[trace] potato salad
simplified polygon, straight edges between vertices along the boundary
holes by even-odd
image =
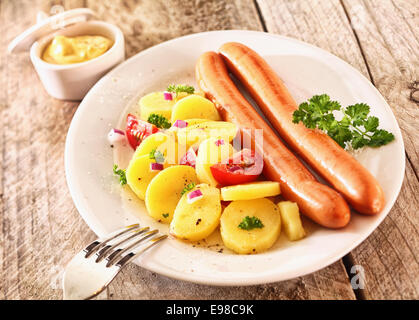
[[[113,167],[114,174],[119,177],[121,185],[127,185],[145,204],[148,214],[159,222],[169,224],[170,234],[176,239],[192,242],[203,240],[214,232],[220,232],[224,245],[238,254],[253,254],[265,251],[274,245],[283,230],[290,241],[302,239],[306,234],[302,224],[297,203],[276,200],[281,193],[279,181],[266,181],[262,174],[264,165],[263,156],[240,140],[240,129],[234,124],[223,120],[216,106],[203,93],[188,85],[169,85],[165,91],[152,92],[139,99],[136,110],[126,116],[125,128],[112,130],[109,135],[112,145],[123,144],[134,151],[127,168]]]

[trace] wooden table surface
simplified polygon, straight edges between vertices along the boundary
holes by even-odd
[[[96,237],[76,211],[69,193],[65,179],[63,154],[67,130],[78,103],[61,101],[51,98],[44,90],[30,62],[29,54],[8,55],[5,48],[12,39],[35,22],[37,11],[49,12],[54,5],[62,5],[66,10],[79,7],[88,7],[96,11],[99,19],[119,25],[125,35],[127,57],[131,56],[148,47],[179,36],[209,30],[238,29],[260,30],[292,37],[313,44],[338,56],[363,73],[378,89],[388,102],[397,118],[402,131],[406,150],[406,172],[401,192],[392,210],[380,226],[360,245],[343,259],[324,269],[312,274],[285,282],[247,287],[215,287],[188,283],[167,278],[133,265],[126,268],[99,298],[104,299],[419,299],[418,229],[419,155],[417,147],[419,139],[418,122],[418,68],[419,2],[414,0],[230,0],[205,1],[201,0],[109,0],[105,1],[83,0],[54,1],[42,0],[1,0],[0,5],[0,274],[0,299],[62,299],[60,283],[63,269],[75,253]],[[350,281],[354,264],[362,266],[365,272],[365,289],[353,291]]]

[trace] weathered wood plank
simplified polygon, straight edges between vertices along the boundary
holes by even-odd
[[[56,299],[61,297],[60,278],[64,267],[75,253],[95,237],[77,213],[68,193],[64,175],[63,153],[66,133],[77,104],[55,100],[48,96],[38,80],[27,55],[9,56],[4,53],[7,43],[25,28],[33,24],[36,13],[39,9],[49,12],[51,5],[61,4],[67,9],[83,6],[85,1],[2,1],[0,17],[2,21],[0,47],[1,74],[0,111],[0,195],[0,228],[0,299]],[[201,31],[220,29],[262,29],[254,5],[247,1],[174,1],[169,5],[164,1],[122,1],[86,2],[88,6],[98,12],[99,18],[118,24],[126,35],[128,56],[157,43],[184,34]],[[162,277],[133,265],[126,269],[100,298],[124,299],[209,298],[219,299],[232,298],[253,299],[257,298],[318,299],[354,299],[342,262],[338,262],[314,274],[287,282],[242,288],[224,288],[195,285]]]
[[[263,14],[268,31],[290,36],[316,45],[331,52],[345,60],[372,80],[391,106],[403,131],[407,154],[410,159],[406,163],[406,176],[399,198],[389,215],[376,231],[363,243],[349,255],[349,260],[364,267],[367,286],[359,293],[362,297],[371,299],[394,298],[407,298],[414,299],[418,297],[419,280],[417,276],[418,264],[418,247],[419,235],[417,229],[418,219],[417,214],[418,204],[416,196],[419,190],[419,185],[412,164],[417,165],[417,150],[410,140],[415,141],[418,133],[415,119],[418,115],[418,107],[408,100],[409,92],[401,88],[414,78],[407,80],[407,76],[415,76],[417,72],[417,51],[413,53],[411,48],[416,48],[416,43],[410,34],[407,42],[395,38],[409,36],[399,30],[410,30],[414,28],[413,18],[409,19],[411,26],[407,27],[400,15],[394,16],[394,11],[388,10],[384,1],[374,2],[374,8],[370,1],[368,15],[360,13],[367,11],[360,2],[349,1],[345,2],[345,7],[341,6],[339,1],[275,1],[259,0],[259,5]],[[375,19],[385,11],[393,18],[380,17],[381,27],[385,29],[387,24],[391,24],[391,33],[384,38],[378,38],[380,33],[369,31],[360,34],[358,23],[364,23],[370,31]],[[393,53],[388,48],[399,48],[399,54]],[[346,14],[353,17],[349,22]],[[412,7],[417,9],[417,5],[411,3]],[[410,14],[403,10],[405,16]],[[355,28],[355,34],[351,26]],[[404,25],[403,29],[399,25]]]
[[[268,32],[275,33],[295,38],[317,46],[328,51],[350,63],[368,77],[368,72],[350,25],[347,22],[347,18],[339,0],[325,1],[321,0],[307,1],[285,0],[286,1],[264,0],[258,0],[259,7],[264,18]]]
[[[0,269],[0,298],[5,299],[42,299],[59,298],[61,294],[61,285],[59,276],[71,256],[70,251],[91,240],[93,236],[75,209],[67,190],[64,173],[63,154],[66,132],[74,112],[78,104],[58,101],[49,97],[42,87],[32,67],[27,54],[12,56],[6,54],[6,46],[12,38],[35,22],[36,12],[41,9],[48,12],[50,5],[44,2],[24,1],[26,2],[8,1],[2,3],[1,14],[1,59],[2,63],[1,86],[0,132],[1,152],[0,169],[2,200],[0,204],[0,221],[1,225],[0,240],[1,244]]]
[[[89,0],[87,5],[99,14],[101,18],[107,21],[118,25],[123,30],[127,45],[127,56],[130,56],[146,48],[161,42],[184,35],[205,31],[229,29],[240,29],[261,30],[261,25],[254,5],[248,1],[244,0],[224,1],[210,1],[200,0],[192,1],[184,0],[162,1],[144,0],[146,1],[130,0],[121,1],[107,0],[101,2]]]
[[[154,299],[156,298],[168,300],[173,299],[212,299],[216,300],[229,299],[241,299],[245,300],[266,299],[355,299],[353,292],[348,285],[348,279],[341,260],[330,266],[310,275],[288,281],[266,285],[249,286],[241,287],[218,287],[203,285],[193,284],[164,277],[138,267],[134,265],[129,266],[120,277],[116,278],[108,290],[108,297],[111,299]]]

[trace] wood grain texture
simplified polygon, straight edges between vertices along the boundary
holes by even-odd
[[[144,49],[164,41],[184,35],[206,31],[232,29],[238,29],[261,30],[261,25],[255,8],[251,1],[243,0],[226,1],[186,0],[164,1],[145,0],[141,1],[133,0],[114,0],[96,1],[88,0],[87,5],[96,12],[102,19],[118,25],[123,31],[127,44],[126,52],[128,57]]]
[[[63,155],[66,132],[77,105],[76,103],[62,102],[53,99],[46,94],[32,67],[27,54],[12,56],[6,55],[6,45],[18,33],[33,24],[35,15],[38,9],[48,10],[50,6],[42,3],[9,1],[2,3],[0,16],[2,21],[1,30],[1,81],[0,137],[0,171],[1,183],[0,222],[1,226],[0,239],[1,244],[0,269],[0,299],[32,299],[60,297],[61,291],[59,278],[65,263],[69,261],[70,255],[66,253],[86,242],[91,241],[94,235],[88,231],[84,222],[78,214],[69,196],[64,174]]]
[[[417,228],[419,221],[417,213],[419,207],[416,195],[419,191],[419,186],[416,169],[419,163],[417,156],[418,128],[417,130],[418,106],[409,100],[410,90],[407,85],[416,79],[418,70],[417,45],[417,34],[418,22],[417,18],[418,8],[417,2],[393,1],[344,1],[344,7],[340,1],[283,1],[259,0],[258,2],[268,31],[293,37],[313,44],[327,50],[345,60],[360,71],[375,84],[392,108],[402,129],[407,155],[405,179],[398,200],[386,219],[373,234],[349,255],[347,260],[353,264],[362,266],[365,271],[366,288],[358,292],[359,297],[370,299],[417,299],[419,295],[418,260],[419,234]]]
[[[59,101],[49,97],[38,80],[27,54],[6,55],[6,46],[15,36],[34,23],[37,10],[49,11],[52,5],[62,4],[65,9],[87,6],[97,11],[99,18],[117,24],[124,32],[127,42],[127,55],[131,56],[140,50],[168,39],[188,33],[219,29],[250,29],[261,30],[261,24],[253,2],[245,1],[157,1],[152,0],[134,1],[9,1],[0,1],[1,34],[0,51],[1,70],[0,85],[0,267],[0,299],[58,299],[62,297],[60,281],[65,266],[76,252],[95,237],[78,214],[69,195],[65,180],[63,154],[66,134],[72,117],[77,107],[77,103]],[[316,273],[290,281],[266,285],[247,287],[214,287],[199,285],[173,280],[142,269],[134,265],[129,266],[98,299],[224,299],[228,298],[257,299],[355,299],[343,263],[339,261]]]

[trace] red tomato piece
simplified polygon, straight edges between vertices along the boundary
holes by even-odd
[[[249,149],[244,149],[239,152],[235,153],[228,161],[227,163],[219,163],[214,165],[210,167],[211,172],[216,181],[222,185],[233,185],[251,182],[257,179],[262,172],[263,168],[263,158],[257,153]]]
[[[148,136],[159,131],[159,130],[156,126],[145,121],[140,120],[134,115],[128,113],[126,124],[126,135],[129,143],[134,150],[139,146],[142,141]]]

